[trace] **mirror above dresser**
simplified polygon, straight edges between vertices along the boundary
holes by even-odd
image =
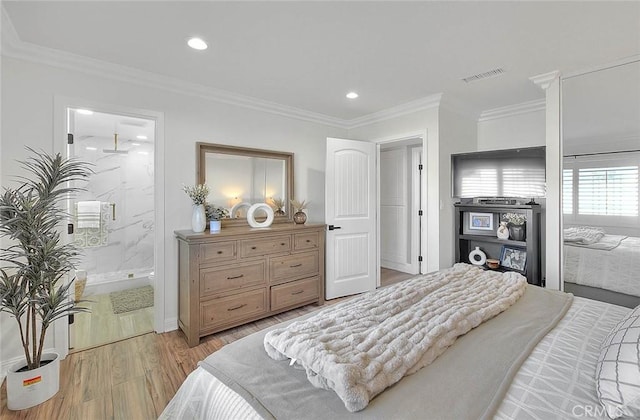
[[[210,192],[206,202],[229,210],[229,218],[223,219],[223,225],[246,225],[246,211],[252,205],[258,203],[266,203],[274,209],[275,214],[274,223],[291,222],[293,213],[290,201],[293,197],[294,180],[293,169],[293,153],[281,152],[198,142],[197,147],[197,184],[208,184]]]

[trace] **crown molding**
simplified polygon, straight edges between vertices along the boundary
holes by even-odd
[[[393,118],[426,109],[438,107],[442,94],[436,94],[357,118],[348,120],[235,93],[150,72],[46,47],[22,41],[16,31],[4,7],[1,5],[1,41],[0,52],[4,56],[79,72],[104,78],[148,87],[241,107],[304,121],[345,129],[349,129]]]
[[[442,93],[438,93],[390,108],[350,120],[345,120],[347,130],[379,122],[424,110],[439,107],[442,96]]]
[[[535,84],[539,86],[541,89],[546,90],[551,84],[554,80],[559,79],[560,75],[560,71],[555,70],[550,72],[530,77],[529,79]]]
[[[534,100],[525,102],[486,110],[482,111],[478,119],[479,122],[509,117],[532,112],[544,111],[546,103],[545,99]]]

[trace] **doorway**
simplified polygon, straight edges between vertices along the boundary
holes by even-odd
[[[421,207],[423,170],[422,162],[423,142],[422,138],[414,137],[379,144],[379,198],[380,266],[381,270],[387,273],[405,273],[414,275],[421,272],[422,256],[421,252],[423,211]]]
[[[154,159],[156,134],[156,120],[76,108],[67,108],[68,155],[92,164],[93,173],[83,189],[69,205],[69,212],[72,216],[72,241],[82,250],[77,265],[74,299],[86,301],[80,304],[91,312],[76,314],[69,330],[69,348],[78,351],[154,331],[155,249],[154,207],[155,171]]]

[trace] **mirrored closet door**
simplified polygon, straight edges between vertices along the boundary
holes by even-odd
[[[640,304],[640,230],[639,203],[640,131],[640,59],[622,64],[562,79],[562,127],[563,149],[562,195],[564,235],[563,248],[563,272],[564,290],[577,295],[630,307]]]

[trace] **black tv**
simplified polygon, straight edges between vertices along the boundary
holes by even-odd
[[[452,197],[457,198],[537,198],[545,197],[546,190],[545,147],[536,147],[452,154]]]

